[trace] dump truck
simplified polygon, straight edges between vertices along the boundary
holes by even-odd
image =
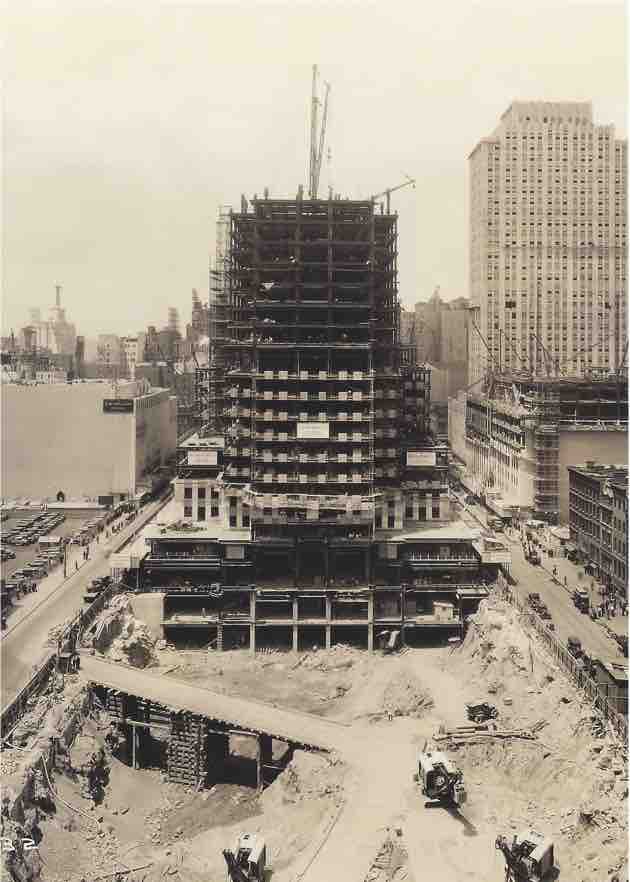
[[[418,776],[422,789],[422,794],[428,797],[429,803],[435,801],[447,805],[453,805],[457,807],[465,803],[467,796],[463,781],[463,773],[442,752],[434,752],[420,753],[419,760]]]
[[[533,830],[528,830],[514,836],[511,842],[504,835],[496,838],[495,847],[502,852],[506,862],[505,882],[540,882],[552,878],[554,871],[554,846],[552,840]]]
[[[266,862],[266,845],[264,839],[256,834],[240,833],[232,849],[223,849],[223,855],[226,862],[229,879],[233,882],[264,882]]]

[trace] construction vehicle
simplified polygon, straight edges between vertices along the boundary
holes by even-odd
[[[266,854],[266,845],[263,838],[258,835],[247,833],[241,833],[232,849],[224,849],[223,854],[227,867],[229,879],[233,882],[262,882],[265,878]]]
[[[496,707],[486,702],[479,701],[479,702],[466,703],[466,708],[468,719],[476,723],[482,723],[492,719],[496,719],[498,713]]]
[[[554,849],[553,842],[539,833],[530,830],[514,836],[511,844],[505,836],[496,837],[495,847],[502,852],[506,862],[505,882],[540,882],[551,877],[554,870]]]
[[[458,807],[466,802],[467,795],[463,782],[463,774],[442,752],[432,752],[420,753],[418,774],[422,789],[422,794],[428,797],[429,801],[436,801],[443,804],[449,804]]]

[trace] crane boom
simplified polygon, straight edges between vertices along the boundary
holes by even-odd
[[[323,113],[319,141],[319,145],[316,158],[315,173],[313,184],[313,198],[317,198],[324,147],[328,110],[328,106],[330,87],[330,83],[325,84],[326,89],[325,93]]]
[[[323,158],[330,88],[330,84],[325,84],[326,91],[323,106],[323,113],[321,127],[318,134],[318,121],[319,109],[322,103],[317,94],[317,86],[318,70],[317,65],[313,65],[312,74],[311,113],[309,160],[309,199],[317,199],[321,167]]]
[[[407,186],[411,186],[415,189],[416,180],[405,174],[406,179],[404,182],[392,188],[389,188],[382,192],[372,196],[370,200],[375,201],[380,198],[386,197],[386,201],[387,213],[390,214],[390,202],[391,194],[396,191]]]
[[[315,171],[317,159],[317,123],[318,109],[317,86],[317,65],[313,65],[312,72],[311,118],[310,145],[309,178],[309,196],[311,199],[315,198],[314,191]]]

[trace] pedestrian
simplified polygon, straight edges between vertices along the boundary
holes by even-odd
[[[78,561],[75,560],[75,571],[78,571]]]
[[[564,585],[566,588],[567,584],[567,577],[565,574],[564,579]]]

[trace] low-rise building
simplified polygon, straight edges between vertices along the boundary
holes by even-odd
[[[59,492],[66,498],[100,498],[112,502],[134,497],[152,488],[156,473],[175,454],[177,439],[176,401],[167,390],[152,388],[145,382],[110,382],[95,380],[70,383],[66,382],[41,385],[4,384],[2,399],[2,482],[4,495],[10,497],[55,498]]]
[[[588,461],[582,465],[568,466],[569,480],[569,522],[570,538],[589,571],[599,579],[610,592],[625,596],[627,591],[628,511],[628,466],[600,464],[593,461]]]

